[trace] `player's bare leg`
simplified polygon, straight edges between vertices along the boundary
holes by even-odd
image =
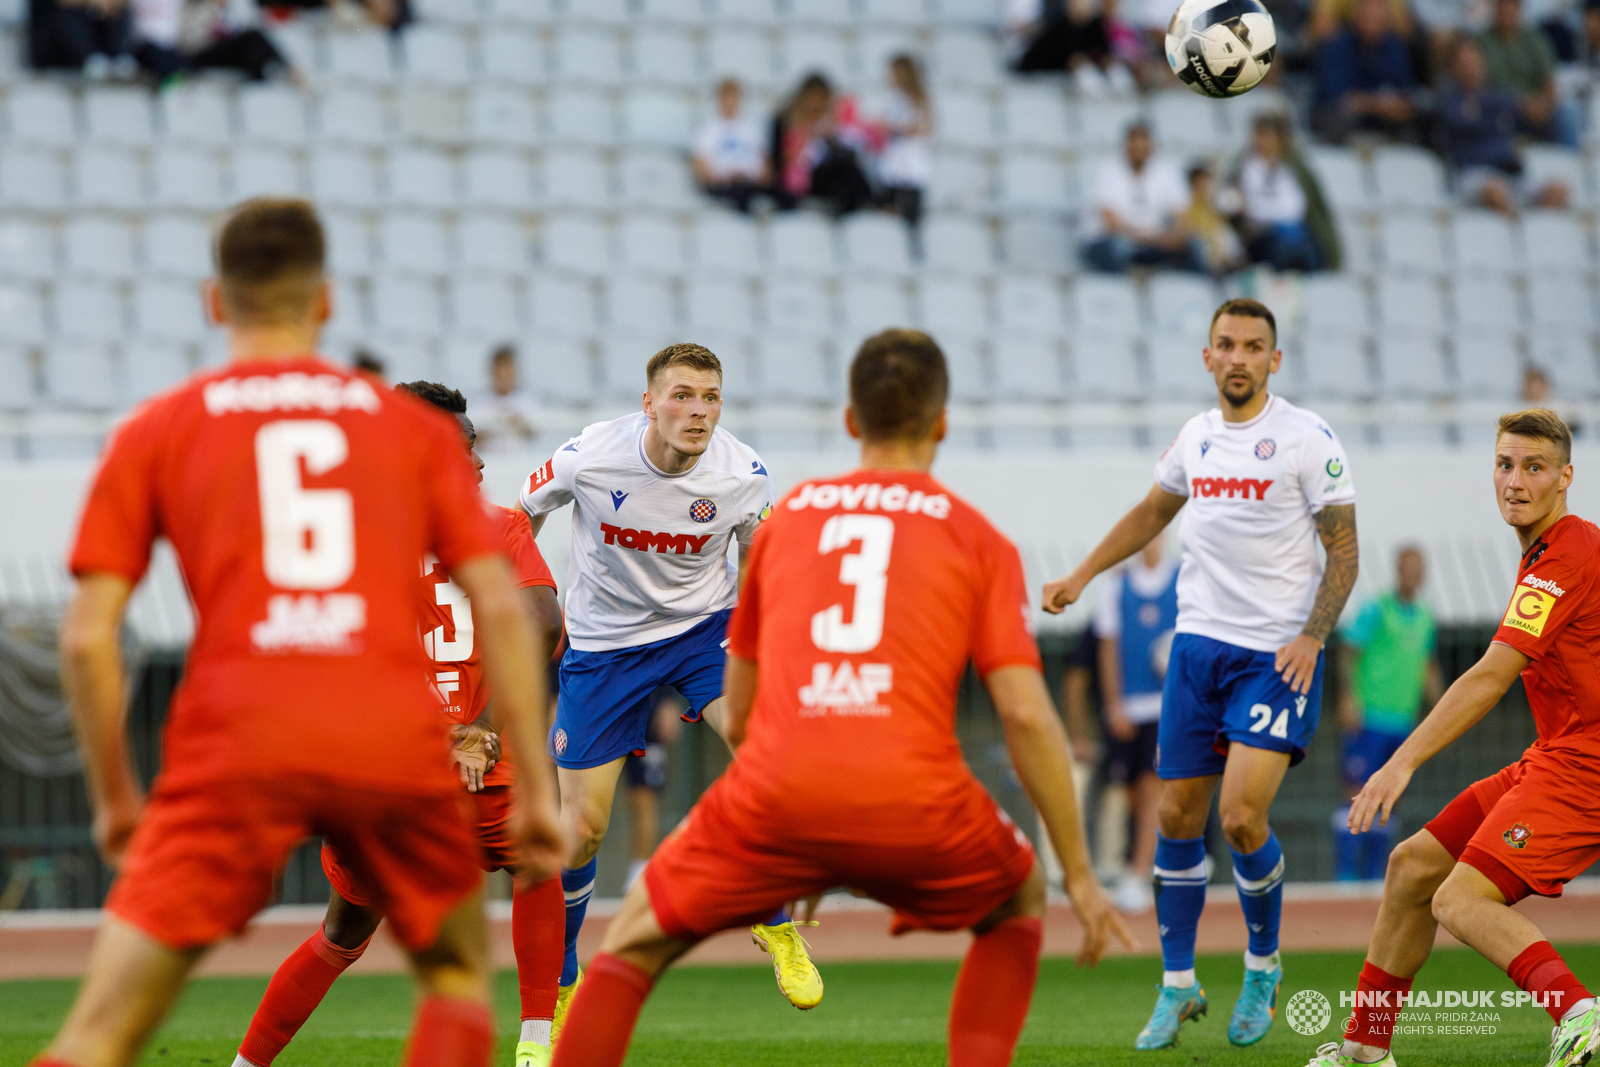
[[[1036,982],[1047,896],[1043,866],[1037,859],[1026,880],[1010,899],[973,927],[974,937],[956,980],[947,1027],[951,1067],[1000,1067],[1009,1064],[1030,1006]]]
[[[491,1056],[494,1043],[494,1020],[489,1004],[488,934],[481,889],[469,895],[444,919],[432,946],[409,952],[413,972],[422,993],[404,1063],[409,1067],[483,1067]]]
[[[136,1059],[150,1034],[169,1011],[192,968],[205,949],[174,951],[129,924],[113,916],[107,918],[97,934],[83,985],[62,1028],[43,1056],[42,1067],[123,1067]]]

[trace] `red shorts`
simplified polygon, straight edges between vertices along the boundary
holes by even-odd
[[[1558,773],[1523,760],[1469,786],[1425,826],[1453,857],[1479,871],[1498,888],[1510,904],[1531,893],[1546,896],[1561,896],[1563,885],[1589,868],[1600,856],[1600,813],[1574,805],[1573,796],[1590,792]]]
[[[486,787],[476,794],[460,794],[463,812],[472,822],[478,840],[472,854],[484,871],[492,871],[512,867],[514,852],[508,830],[512,800],[510,786]],[[373,907],[371,895],[342,860],[340,851],[325,838],[321,852],[321,861],[324,872],[335,890],[348,902],[364,907]]]
[[[325,778],[293,777],[269,781],[227,781],[171,790],[157,788],[148,801],[105,907],[174,951],[205,946],[237,932],[271,900],[276,881],[293,849],[306,837],[321,835],[348,858],[367,899],[389,919],[401,943],[416,950],[433,944],[440,923],[482,880],[470,861],[479,854],[458,793],[419,795],[380,792]]]
[[[714,784],[677,832],[663,842],[643,872],[657,921],[669,937],[696,942],[718,931],[764,921],[781,905],[838,886],[848,886],[895,909],[894,934],[912,929],[953,930],[970,928],[1011,898],[1027,878],[1036,859],[1028,840],[975,781],[938,845],[909,847],[874,843],[802,842],[779,837],[755,843],[729,817],[727,791]],[[828,825],[827,813],[795,812],[793,825]]]

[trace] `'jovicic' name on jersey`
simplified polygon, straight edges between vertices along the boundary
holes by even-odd
[[[1354,503],[1355,494],[1342,443],[1320,417],[1272,395],[1261,414],[1246,423],[1227,423],[1216,407],[1189,420],[1156,466],[1156,481],[1166,492],[1190,498],[1183,510],[1180,531],[1183,560],[1178,582],[1179,611],[1176,632],[1197,634],[1255,651],[1276,651],[1297,637],[1309,616],[1322,574],[1314,515],[1324,507]]]
[[[728,557],[730,537],[748,549],[760,522],[769,515],[774,499],[768,472],[755,452],[719,427],[694,467],[680,475],[667,475],[654,467],[644,453],[643,440],[649,419],[642,412],[589,426],[561,447],[550,461],[530,475],[522,490],[522,507],[536,517],[573,502],[572,550],[565,608],[569,644],[578,651],[600,651],[637,646],[682,634],[710,614],[733,607],[737,598],[736,567]]]

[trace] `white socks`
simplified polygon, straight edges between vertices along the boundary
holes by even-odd
[[[1197,985],[1195,969],[1191,968],[1186,970],[1176,971],[1163,971],[1162,985],[1180,988],[1191,988]]]
[[[552,1019],[524,1019],[521,1024],[520,1042],[532,1042],[546,1047],[550,1046]]]
[[[1582,999],[1576,1003],[1563,1014],[1562,1018],[1562,1022],[1566,1022],[1567,1020],[1588,1010],[1595,1005],[1596,998],[1591,997]]]
[[[236,1054],[236,1058],[231,1067],[258,1067],[258,1065],[253,1064],[240,1054]]]
[[[1281,957],[1279,953],[1275,952],[1268,956],[1256,956],[1247,951],[1244,955],[1244,962],[1247,970],[1268,971],[1281,968]]]
[[[631,890],[633,886],[642,873],[648,860],[635,858],[631,861],[624,884],[624,895]]]

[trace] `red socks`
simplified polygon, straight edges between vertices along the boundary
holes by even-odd
[[[432,995],[424,997],[418,1006],[412,1035],[403,1061],[404,1067],[489,1067],[495,1040],[493,1013],[486,1004],[475,1001]]]
[[[1508,975],[1521,989],[1534,994],[1534,1005],[1544,1007],[1558,1025],[1563,1015],[1577,1002],[1593,995],[1578,980],[1548,941],[1538,941],[1522,951],[1507,968]]]
[[[618,1067],[623,1062],[640,1010],[653,985],[653,980],[635,965],[605,953],[598,953],[593,957],[569,1009],[561,1036],[554,1051],[552,1067]]]
[[[1034,916],[1008,918],[973,940],[957,978],[949,1019],[949,1067],[1005,1067],[1010,1061],[1029,1010],[1037,976],[1042,943],[1042,921]]]
[[[292,953],[276,971],[241,1043],[239,1054],[258,1067],[268,1067],[314,1011],[338,976],[363,954],[371,939],[354,949],[344,949],[330,942],[321,927]]]
[[[1391,1047],[1395,1017],[1401,1009],[1399,997],[1412,989],[1413,978],[1395,976],[1366,960],[1359,978],[1355,1006],[1351,1021],[1346,1027],[1345,1039],[1377,1048],[1387,1049]]]
[[[512,906],[512,940],[516,958],[521,1000],[521,1019],[553,1020],[564,953],[565,909],[564,895],[559,877],[552,877],[526,889],[520,887],[514,892]]]

